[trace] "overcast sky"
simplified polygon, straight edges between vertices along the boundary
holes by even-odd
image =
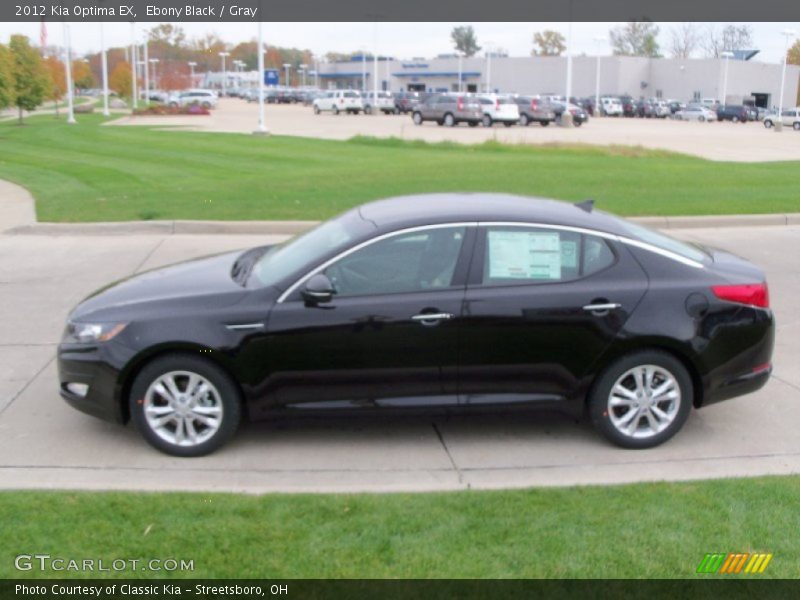
[[[398,58],[429,57],[453,51],[449,33],[454,26],[466,23],[414,23],[263,23],[266,44],[308,49],[320,56],[330,51],[349,52],[363,47],[371,49],[377,39],[377,52]],[[472,23],[481,46],[493,43],[509,51],[511,56],[527,56],[532,51],[532,33],[545,29],[556,29],[566,36],[568,27],[566,23],[481,23]],[[766,62],[781,62],[786,39],[779,32],[788,28],[800,33],[800,23],[751,23],[755,45],[762,52],[754,59]],[[257,36],[256,23],[179,23],[190,38],[213,32],[232,44],[253,39]],[[596,37],[608,38],[608,31],[618,23],[573,23],[573,54],[610,54],[608,42],[595,42]],[[72,23],[73,50],[78,54],[99,50],[100,45],[99,25],[95,23]],[[27,35],[38,44],[40,23],[0,23],[0,42],[6,43],[12,33],[21,33]],[[127,23],[106,23],[106,40],[112,45],[129,44],[131,39],[131,26]],[[60,23],[48,23],[48,44],[62,44],[62,27]],[[669,38],[669,31],[675,24],[659,23],[662,53],[667,54],[666,48]],[[136,25],[140,38],[143,30],[157,24],[141,23]],[[720,30],[726,23],[698,24],[703,28],[714,25]]]

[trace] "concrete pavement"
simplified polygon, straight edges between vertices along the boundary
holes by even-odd
[[[665,446],[645,451],[626,451],[609,445],[586,423],[551,414],[439,417],[296,419],[245,425],[233,442],[212,456],[189,460],[167,457],[148,447],[131,428],[107,424],[72,410],[58,397],[54,355],[68,309],[97,287],[135,272],[185,259],[283,239],[262,235],[173,235],[167,232],[120,235],[0,235],[0,488],[42,488],[239,491],[257,493],[272,491],[413,491],[670,480],[800,472],[800,441],[796,430],[800,415],[800,312],[796,308],[800,279],[795,257],[800,255],[800,226],[675,230],[673,234],[728,248],[753,260],[767,270],[778,327],[774,378],[762,391],[692,413],[684,430]]]

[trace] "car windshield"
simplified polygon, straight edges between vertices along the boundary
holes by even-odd
[[[325,222],[313,229],[272,248],[263,255],[253,269],[256,279],[264,286],[276,285],[293,274],[316,265],[326,256],[348,246],[351,241],[369,228],[369,224],[351,211],[337,218]]]
[[[617,222],[626,232],[628,236],[637,240],[651,245],[663,250],[677,254],[685,258],[699,262],[703,262],[708,259],[708,255],[700,250],[696,247],[670,237],[649,228],[615,217],[614,218]]]

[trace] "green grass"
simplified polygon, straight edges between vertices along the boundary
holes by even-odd
[[[383,578],[530,578],[551,577],[692,578],[705,553],[771,552],[775,555],[762,577],[800,578],[800,510],[800,476],[789,476],[679,483],[652,483],[618,486],[420,494],[296,495],[265,495],[132,493],[0,492],[0,577],[54,576],[54,572],[16,572],[12,561],[17,554],[38,552],[66,558],[102,558],[108,563],[117,558],[173,558],[194,560],[195,572],[174,573],[182,577]],[[142,577],[155,575],[141,572],[124,574]]]
[[[0,177],[27,187],[36,198],[39,220],[57,222],[156,219],[323,219],[362,202],[394,195],[442,191],[491,191],[543,196],[573,201],[594,197],[600,207],[624,215],[668,215],[800,212],[800,187],[797,162],[750,164],[712,162],[680,155],[629,148],[507,146],[492,142],[477,146],[357,138],[345,142],[286,137],[261,138],[248,135],[167,131],[143,127],[103,127],[101,115],[81,115],[77,127],[49,117],[30,118],[22,128],[11,122],[0,123]]]

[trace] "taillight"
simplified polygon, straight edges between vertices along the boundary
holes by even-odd
[[[531,109],[537,109],[538,105],[537,101],[536,100],[532,100],[531,103]]]
[[[459,97],[457,100],[457,110],[462,111],[464,110],[464,102],[463,97]]]
[[[500,104],[499,99],[496,99],[495,104],[495,110],[498,111],[499,111],[500,108]]]
[[[765,308],[769,308],[769,297],[768,284],[766,282],[758,284],[724,285],[716,286],[712,286],[712,290],[716,297],[722,300],[758,307]]]

